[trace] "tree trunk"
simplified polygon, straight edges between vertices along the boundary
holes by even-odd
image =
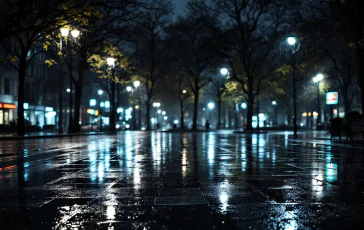
[[[146,122],[147,126],[146,128],[147,130],[151,130],[151,121],[150,117],[151,103],[150,104],[151,99],[152,98],[148,97],[145,104],[146,106]]]
[[[226,108],[223,107],[222,113],[223,115],[222,122],[223,128],[226,128]]]
[[[359,86],[361,90],[361,100],[362,110],[362,114],[364,114],[364,50],[360,49],[357,51],[358,65],[358,71],[359,69],[358,80]]]
[[[217,129],[220,129],[221,127],[221,95],[219,91],[218,94],[218,120]]]
[[[349,92],[347,87],[346,89],[342,89],[342,95],[345,111],[345,113],[347,113],[351,111],[352,102],[349,98]]]
[[[183,106],[184,108],[183,104],[184,100],[180,100],[180,129],[184,129],[184,110]]]
[[[17,133],[17,135],[22,136],[25,134],[25,128],[24,109],[23,105],[24,103],[24,95],[25,81],[25,77],[27,64],[26,62],[27,52],[24,51],[22,54],[19,65],[18,82],[18,111],[17,109],[18,114]]]
[[[73,120],[74,118],[73,127],[73,128],[75,132],[79,132],[80,130],[80,126],[79,122],[80,118],[80,111],[82,96],[83,86],[84,72],[83,70],[79,70],[78,73],[78,78],[75,85],[75,108],[74,115]]]
[[[232,122],[231,113],[231,108],[228,108],[228,127],[231,128],[232,127],[232,123],[231,120]]]
[[[247,115],[247,119],[246,130],[249,131],[253,130],[252,125],[252,119],[254,111],[253,112],[254,106],[254,98],[253,93],[249,92],[248,97],[248,102]]]
[[[58,97],[59,102],[59,106],[58,123],[58,133],[62,134],[63,132],[63,76],[64,78],[63,71],[63,59],[61,54],[60,59],[60,68],[59,75],[60,73],[59,80],[59,99]]]
[[[197,130],[197,124],[198,110],[199,94],[199,90],[196,89],[196,93],[194,93],[194,106],[193,121],[193,125],[192,130]]]

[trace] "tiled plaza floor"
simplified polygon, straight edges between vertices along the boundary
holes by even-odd
[[[302,133],[297,140],[286,133],[254,134],[233,134],[228,132],[192,133],[124,132],[114,136],[96,136],[82,137],[0,141],[0,229],[206,229],[351,229],[364,227],[364,148],[357,144],[332,143],[326,140],[317,138],[321,135]]]

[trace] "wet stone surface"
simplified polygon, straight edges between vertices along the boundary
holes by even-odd
[[[315,134],[301,133],[298,139],[294,139],[286,133],[273,133],[261,135],[251,134],[234,134],[226,132],[196,133],[124,132],[114,136],[100,136],[2,141],[0,149],[0,229],[334,229],[344,229],[361,228],[364,218],[364,144],[354,144],[332,143],[321,138]]]

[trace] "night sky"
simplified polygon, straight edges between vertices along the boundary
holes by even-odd
[[[186,10],[185,6],[187,1],[189,0],[172,0],[175,5],[175,16],[178,16],[184,14]]]

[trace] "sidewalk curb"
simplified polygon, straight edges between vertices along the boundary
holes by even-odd
[[[114,135],[118,133],[105,132],[99,133],[100,132],[96,132],[94,133],[87,133],[69,134],[63,134],[47,135],[21,136],[10,136],[0,137],[0,141],[3,140],[19,140],[34,139],[53,138],[65,138],[70,137],[87,136],[106,135]]]

